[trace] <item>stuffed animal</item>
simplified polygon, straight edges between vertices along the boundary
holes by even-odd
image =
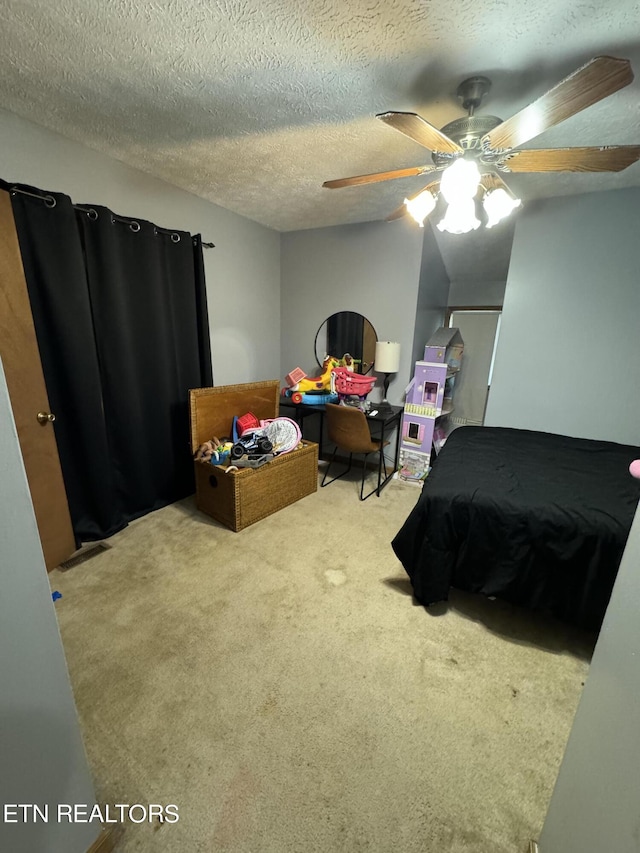
[[[195,460],[201,460],[209,463],[217,450],[221,445],[220,441],[215,435],[212,439],[200,445],[200,446],[194,455]]]

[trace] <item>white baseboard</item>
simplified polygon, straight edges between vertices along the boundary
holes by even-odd
[[[472,426],[481,426],[483,425],[481,421],[474,420],[461,417],[449,416],[449,421],[456,426],[463,426],[467,425]]]

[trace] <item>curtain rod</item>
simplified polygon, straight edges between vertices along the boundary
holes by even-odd
[[[50,208],[56,207],[57,201],[53,195],[49,194],[39,194],[28,191],[17,186],[12,186],[9,191],[12,193],[19,193],[32,198],[43,201],[46,206]],[[137,232],[140,230],[140,224],[137,220],[124,218],[111,212],[111,219],[112,223],[117,221],[128,225],[132,231]],[[170,236],[173,242],[180,242],[180,236],[177,232],[154,225],[154,234],[162,233]],[[89,218],[95,221],[98,217],[98,212],[92,207],[88,208],[80,205],[73,204],[74,209],[79,210],[86,213]],[[202,248],[215,248],[215,243],[201,241]]]

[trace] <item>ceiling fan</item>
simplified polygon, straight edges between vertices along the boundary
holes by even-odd
[[[437,198],[442,195],[448,203],[447,213],[438,228],[455,233],[464,233],[481,225],[475,214],[475,198],[481,192],[489,228],[520,204],[501,177],[501,173],[582,172],[620,172],[640,158],[640,145],[517,150],[521,146],[545,131],[628,85],[634,79],[629,60],[598,55],[528,106],[505,121],[494,116],[474,114],[492,85],[488,77],[474,76],[462,82],[456,91],[469,115],[449,123],[440,130],[413,112],[387,112],[376,115],[379,119],[431,151],[433,164],[357,176],[324,182],[323,186],[333,189],[439,172],[441,176],[405,200],[403,204],[386,218],[389,222],[410,212],[420,225],[435,207]]]

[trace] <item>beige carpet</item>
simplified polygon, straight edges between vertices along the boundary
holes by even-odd
[[[388,544],[420,494],[416,486],[392,482],[379,498],[359,503],[356,483],[342,480],[236,535],[197,512],[191,499],[138,520],[109,541],[112,549],[69,571],[51,573],[51,586],[64,594],[56,606],[87,749],[100,803],[177,803],[181,820],[176,824],[128,825],[118,850],[166,853],[360,853],[459,853],[519,853],[539,833],[587,670],[593,637],[500,604],[454,593],[450,606],[431,613],[413,603],[406,577]]]

